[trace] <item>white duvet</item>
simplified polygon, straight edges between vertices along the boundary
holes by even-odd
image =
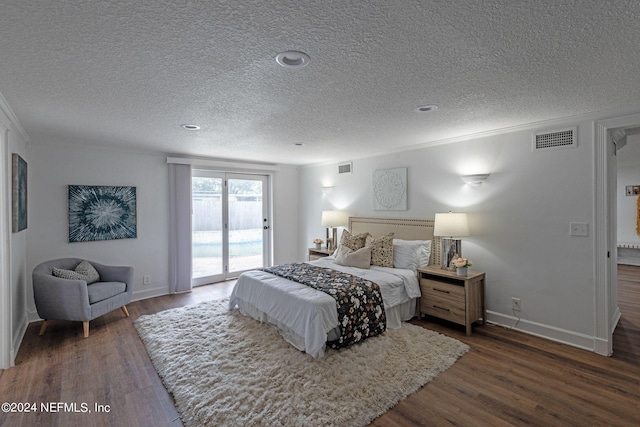
[[[243,314],[276,325],[285,339],[301,350],[305,351],[314,357],[323,356],[327,337],[338,325],[338,317],[334,298],[322,292],[296,282],[261,271],[252,271],[241,274],[230,296],[230,310],[238,307]],[[413,270],[389,268],[373,266],[369,269],[362,269],[337,265],[332,257],[326,257],[309,263],[317,266],[330,268],[355,275],[377,283],[380,287],[387,316],[387,328],[400,328],[400,320],[407,320],[414,313],[393,313],[394,308],[401,309],[411,306],[410,301],[420,296],[420,291],[417,276]]]

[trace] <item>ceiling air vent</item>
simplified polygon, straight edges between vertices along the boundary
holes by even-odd
[[[348,163],[346,163],[338,165],[338,173],[341,174],[348,173],[352,173],[352,163],[350,162]]]
[[[532,136],[532,151],[537,151],[551,149],[575,147],[577,146],[577,128],[569,128],[550,132],[538,133],[534,133]]]

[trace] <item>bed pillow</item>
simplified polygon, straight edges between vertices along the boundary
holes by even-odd
[[[75,270],[68,270],[54,267],[52,271],[53,276],[65,279],[72,280],[85,280],[87,284],[90,284],[96,282],[100,279],[99,274],[95,269],[89,262],[85,260],[78,264]]]
[[[356,251],[354,251],[345,246],[340,246],[336,252],[336,256],[335,263],[339,265],[368,269],[371,263],[371,248],[367,247],[362,248]]]
[[[419,267],[428,265],[431,251],[431,240],[409,240],[393,239],[393,251],[394,267],[399,268],[416,270]]]
[[[393,237],[394,233],[389,233],[387,235],[375,238],[370,235],[367,236],[365,245],[367,247],[371,247],[371,264],[374,265],[384,267],[393,267]]]
[[[369,236],[369,233],[363,233],[356,235],[352,235],[349,231],[345,229],[342,233],[340,243],[340,245],[345,246],[354,251],[363,248],[365,245],[367,236]]]

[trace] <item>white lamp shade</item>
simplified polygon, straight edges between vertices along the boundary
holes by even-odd
[[[436,213],[435,216],[434,233],[433,231],[434,236],[447,237],[461,237],[469,235],[469,231],[467,217],[467,213],[456,213],[450,212],[448,213]]]
[[[326,227],[344,227],[348,225],[348,219],[347,214],[341,211],[327,210],[322,212],[321,226]]]

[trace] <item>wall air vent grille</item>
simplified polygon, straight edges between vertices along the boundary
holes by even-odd
[[[341,174],[348,173],[352,173],[352,163],[350,162],[348,163],[338,165],[338,173]]]
[[[537,151],[551,149],[577,147],[577,140],[576,136],[577,132],[577,128],[570,128],[551,132],[535,133],[532,136],[532,151]]]

